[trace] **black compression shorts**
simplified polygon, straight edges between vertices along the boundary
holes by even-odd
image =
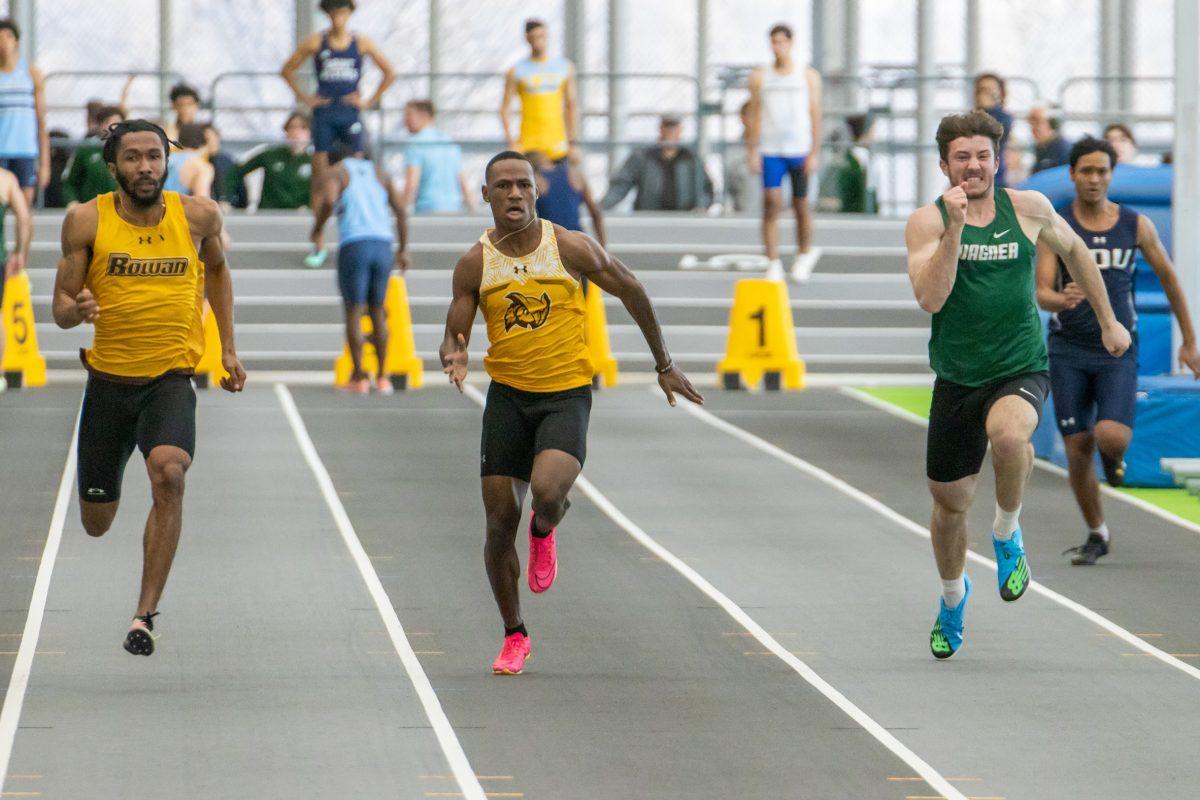
[[[483,418],[481,452],[481,476],[509,476],[526,482],[530,480],[535,455],[545,450],[554,449],[569,453],[583,465],[586,454],[586,442],[592,399],[590,385],[558,392],[538,393],[523,391],[493,381],[489,388]]]

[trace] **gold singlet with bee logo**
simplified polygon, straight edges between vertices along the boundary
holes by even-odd
[[[486,231],[481,238],[483,253],[483,271],[479,302],[485,318],[490,346],[484,361],[485,369],[495,381],[520,390],[534,392],[555,392],[590,385],[594,372],[585,340],[585,308],[583,288],[562,264],[553,224],[542,219],[540,244],[532,253],[518,258],[502,254],[491,242]]]
[[[204,273],[178,192],[162,192],[165,211],[161,222],[155,227],[138,227],[127,222],[116,213],[113,192],[97,196],[98,225],[85,285],[93,294],[99,307],[92,348],[83,353],[88,368],[104,374],[138,379],[153,378],[169,372],[189,372],[195,369],[203,352],[202,304],[204,295]]]

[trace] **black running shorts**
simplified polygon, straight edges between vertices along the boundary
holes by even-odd
[[[949,482],[979,473],[988,445],[986,420],[991,408],[1000,398],[1010,395],[1020,396],[1034,406],[1039,418],[1050,387],[1048,372],[1041,371],[1019,375],[979,387],[966,386],[939,379],[935,381],[930,412],[927,443],[927,476],[932,481]]]
[[[112,502],[119,499],[124,468],[136,445],[145,458],[155,446],[174,445],[193,457],[195,445],[195,418],[196,396],[189,375],[169,374],[144,384],[122,383],[90,374],[82,407],[78,443],[78,490],[82,500],[88,502]]]
[[[534,458],[541,451],[552,449],[568,452],[583,465],[586,455],[586,440],[592,400],[591,386],[584,386],[559,392],[541,393],[523,391],[493,381],[489,387],[483,418],[481,452],[481,476],[507,476],[528,482],[531,476]]]

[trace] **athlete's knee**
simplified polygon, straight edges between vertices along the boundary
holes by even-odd
[[[1107,421],[1102,421],[1097,423],[1094,434],[1097,447],[1107,456],[1116,457],[1122,456],[1128,447],[1131,435],[1130,429],[1124,425]]]
[[[969,478],[947,483],[941,482],[929,481],[929,487],[934,506],[934,514],[949,517],[957,515],[964,515],[969,511],[973,497],[973,483]]]
[[[186,458],[175,455],[168,455],[156,456],[154,452],[147,460],[147,465],[154,499],[181,499],[184,492],[187,463]]]
[[[1064,447],[1068,460],[1090,460],[1094,453],[1095,441],[1091,432],[1084,432],[1069,435],[1064,437]]]
[[[779,198],[772,192],[766,192],[763,197],[762,210],[764,220],[771,221],[775,220],[780,210],[781,202]]]
[[[1029,440],[1017,432],[1009,430],[1000,430],[991,439],[991,443],[995,456],[1004,460],[1019,459],[1028,455],[1029,447]]]
[[[531,490],[532,496],[531,504],[535,514],[547,518],[559,518],[564,513],[567,500],[567,491],[557,486],[544,488],[540,493],[536,486]]]
[[[516,532],[520,521],[519,513],[505,512],[489,512],[486,516],[486,545],[489,549],[497,547],[509,547],[515,539]]]

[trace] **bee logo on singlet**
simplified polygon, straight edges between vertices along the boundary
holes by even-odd
[[[505,297],[511,302],[504,315],[504,325],[506,333],[514,327],[520,327],[533,330],[540,328],[547,320],[551,311],[552,304],[547,292],[543,292],[540,297],[533,297],[516,292],[510,292]]]
[[[127,253],[114,252],[109,254],[107,266],[107,275],[117,277],[182,277],[188,274],[189,258],[133,258]]]

